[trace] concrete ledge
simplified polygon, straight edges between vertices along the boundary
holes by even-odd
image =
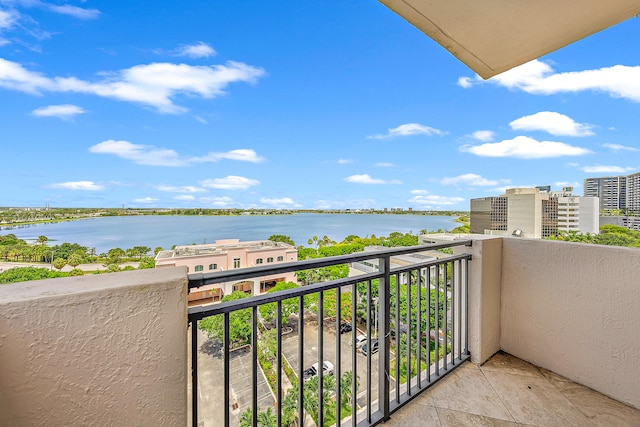
[[[166,268],[26,282],[0,286],[0,425],[45,425],[49,426],[90,425],[186,425],[187,391],[187,277],[185,268]]]

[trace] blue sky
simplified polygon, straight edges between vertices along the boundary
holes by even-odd
[[[172,1],[82,1],[0,0],[0,206],[107,207],[300,208],[360,208],[469,209],[469,198],[501,194],[506,187],[574,185],[579,195],[585,177],[629,174],[640,170],[640,21],[635,18],[486,81],[382,4],[374,1],[234,2]]]

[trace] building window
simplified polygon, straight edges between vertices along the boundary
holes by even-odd
[[[241,264],[240,262],[240,258],[234,258],[233,261],[233,268],[240,268]]]
[[[278,263],[279,262],[283,261],[283,256],[278,256],[277,259]]]
[[[273,257],[268,257],[267,260],[268,263],[272,263],[273,261]]]
[[[263,259],[262,258],[258,258],[257,260],[256,258],[256,264],[261,264],[263,263]]]
[[[195,272],[202,272],[204,268],[204,266],[202,265],[196,265],[195,268]]]
[[[214,264],[209,264],[209,270],[216,270],[217,268],[217,264],[213,263]]]

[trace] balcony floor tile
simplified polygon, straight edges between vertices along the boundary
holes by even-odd
[[[480,367],[468,361],[406,406],[397,411],[384,426],[410,426],[414,425],[439,427],[460,426],[493,426],[497,427],[518,426],[543,427],[552,426],[640,426],[640,411],[544,369],[537,367],[501,351]]]

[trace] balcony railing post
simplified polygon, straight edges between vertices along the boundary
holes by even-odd
[[[198,427],[198,385],[197,362],[198,355],[197,334],[197,320],[190,321],[191,333],[191,347],[192,381],[192,427]]]
[[[378,407],[384,421],[388,420],[390,416],[390,384],[389,380],[390,360],[390,257],[386,256],[379,259],[379,269],[383,276],[379,279],[378,294],[378,332],[379,357],[378,376]]]

